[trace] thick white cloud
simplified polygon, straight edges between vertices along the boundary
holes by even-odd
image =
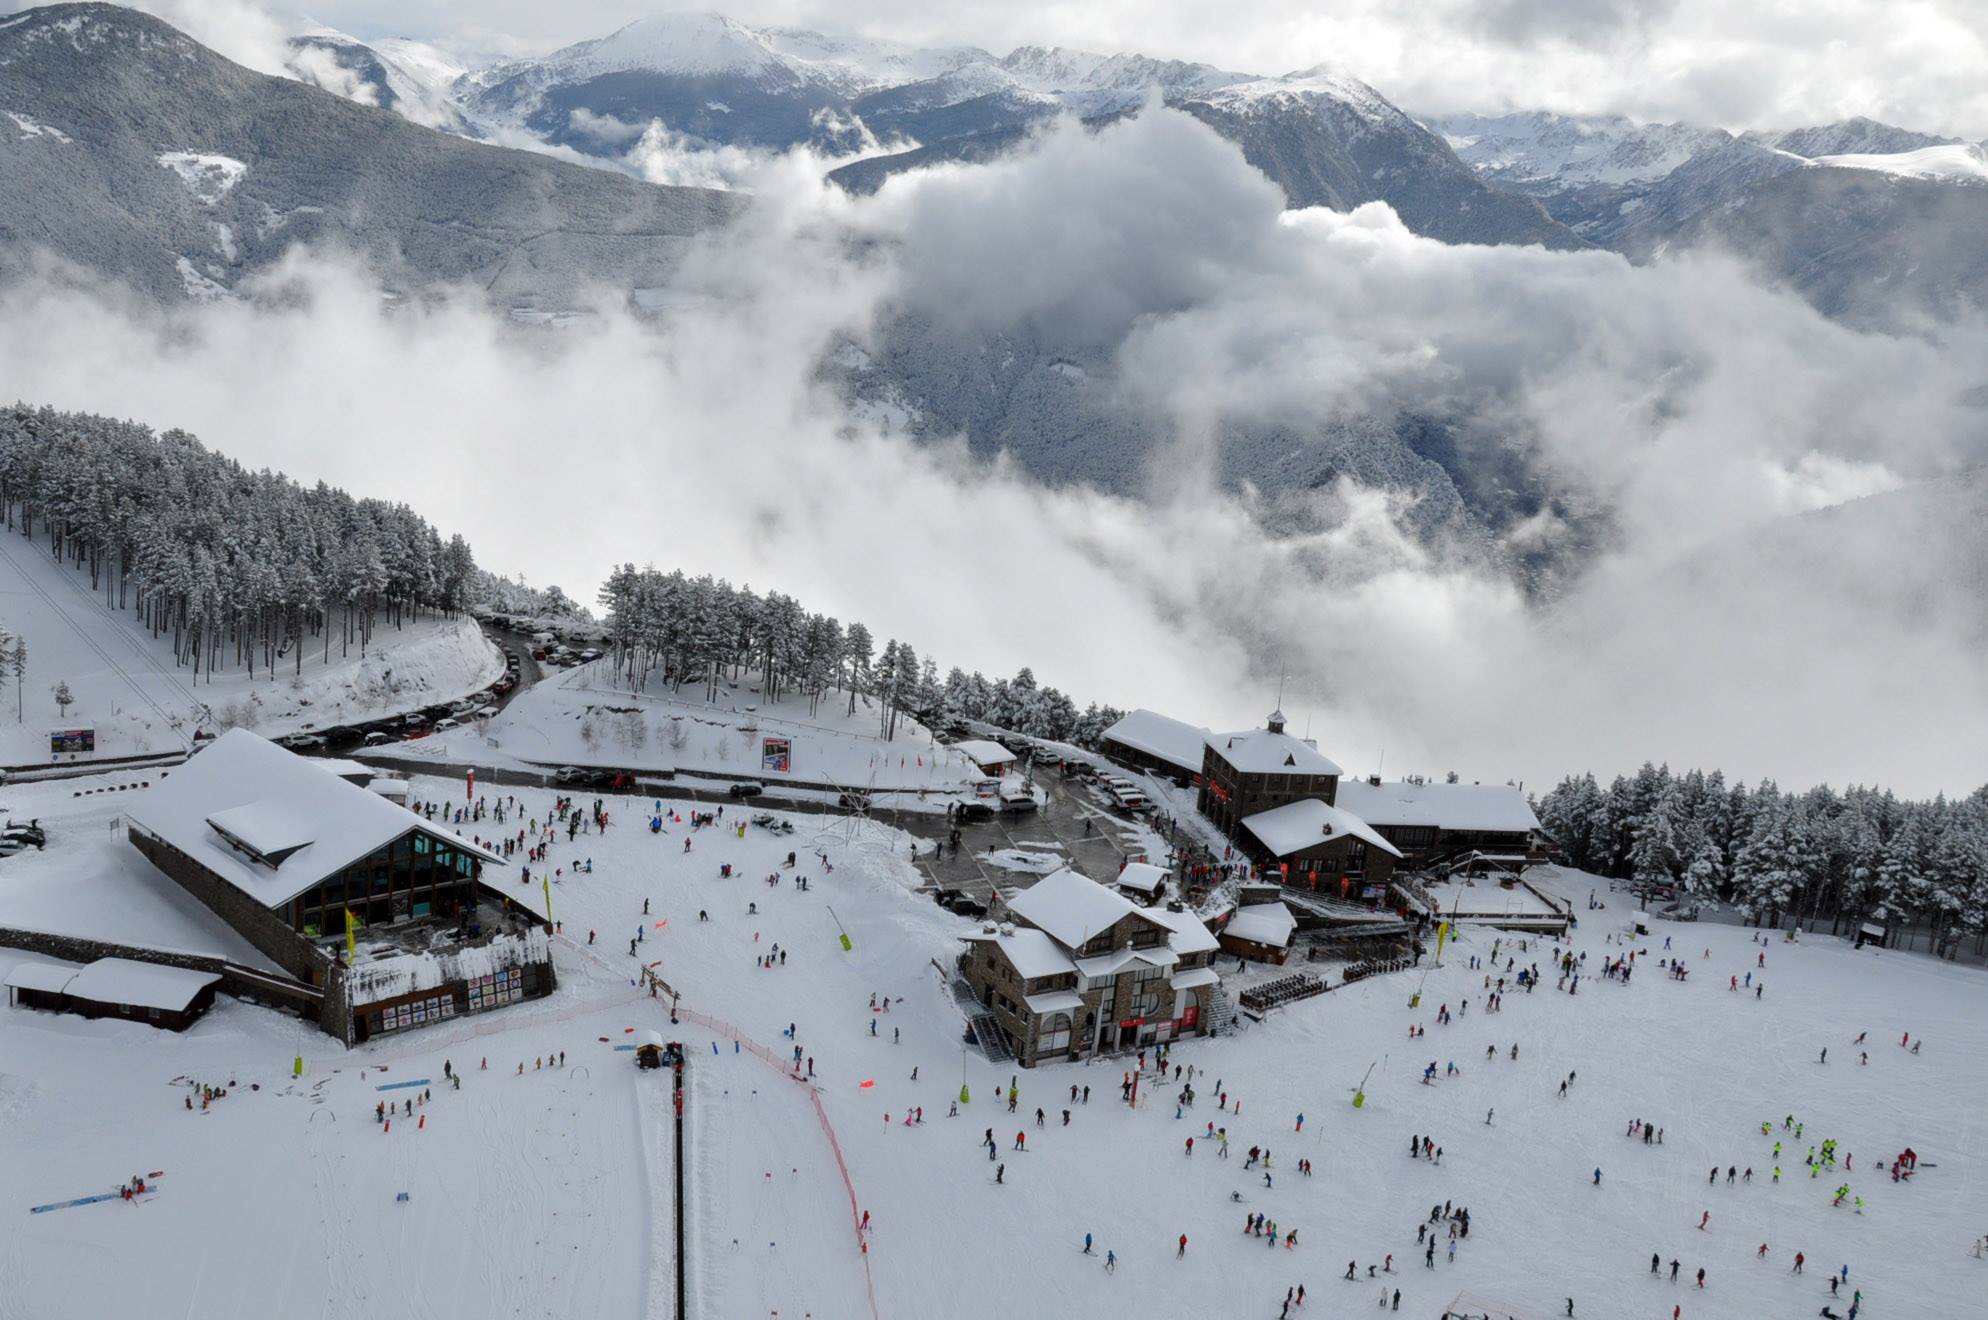
[[[1328,62],[1376,85],[1399,104],[1428,112],[1531,108],[1677,119],[1741,128],[1793,127],[1861,114],[1927,131],[1988,138],[1988,6],[1977,0],[1804,0],[1797,4],[1732,3],[1720,0],[1340,0],[1260,0],[1241,9],[1200,0],[1095,0],[1079,5],[1038,0],[875,0],[859,12],[821,0],[580,0],[551,7],[531,0],[348,0],[266,0],[264,8],[291,21],[294,10],[363,35],[416,35],[474,49],[546,48],[601,35],[622,23],[653,13],[716,8],[747,21],[807,24],[933,44],[977,43],[1002,54],[1017,45],[1040,44],[1198,60],[1250,72],[1277,73]],[[146,5],[230,49],[252,49],[242,17],[249,0],[147,0]]]
[[[486,564],[588,596],[611,563],[648,560],[783,590],[959,665],[1004,673],[1024,664],[1080,698],[1156,706],[1215,724],[1258,718],[1280,674],[1295,675],[1286,704],[1347,765],[1529,778],[1631,765],[1647,756],[1787,779],[1882,780],[1905,790],[1972,789],[1984,769],[1968,731],[1988,717],[1980,583],[1955,578],[1951,528],[1906,497],[1787,526],[1782,515],[1980,461],[1978,413],[1960,402],[1988,357],[1965,331],[1946,344],[1851,333],[1715,262],[1636,268],[1603,254],[1447,247],[1410,235],[1384,208],[1284,216],[1234,150],[1182,114],[1152,112],[1096,135],[1062,127],[1032,155],[989,168],[903,177],[862,201],[820,185],[818,161],[798,156],[753,162],[756,203],[744,225],[694,246],[669,320],[645,326],[605,299],[597,317],[565,334],[517,330],[470,296],[383,313],[364,273],[306,260],[277,275],[296,297],[159,314],[50,283],[0,297],[0,394],[186,427],[237,459],[412,502],[445,529],[465,532]],[[1251,500],[1191,479],[1230,420],[1269,412],[1299,423],[1422,396],[1464,399],[1616,520],[1616,543],[1570,596],[1543,607],[1479,557],[1405,536],[1398,497],[1344,483],[1316,494],[1321,531],[1266,533]],[[936,290],[982,327],[1062,318],[1120,347],[1116,386],[1178,430],[1148,500],[1042,487],[1004,463],[974,463],[959,445],[912,446],[851,417],[815,372],[831,345]],[[1555,521],[1541,517],[1522,536],[1550,540]]]

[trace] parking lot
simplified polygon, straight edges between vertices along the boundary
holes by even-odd
[[[1157,837],[1150,826],[1107,808],[1083,781],[1063,776],[1050,766],[1037,772],[1034,783],[1048,795],[1037,811],[960,824],[960,847],[921,857],[918,864],[932,886],[958,890],[980,903],[989,905],[994,888],[1026,888],[1049,869],[1048,859],[1071,866],[1096,880],[1110,882],[1125,860],[1146,855]],[[980,859],[1003,851],[1036,855],[1046,859],[1042,871],[1008,869]],[[946,840],[952,826],[942,816],[897,822],[924,837]],[[1150,856],[1149,860],[1164,862],[1164,856]]]

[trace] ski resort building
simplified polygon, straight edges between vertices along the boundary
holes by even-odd
[[[1262,729],[1207,736],[1204,746],[1197,809],[1231,838],[1238,838],[1241,825],[1246,818],[1298,800],[1315,799],[1328,805],[1333,804],[1341,769],[1310,743],[1286,733],[1283,712],[1273,712]]]
[[[1354,813],[1317,798],[1302,798],[1243,818],[1238,840],[1246,853],[1288,885],[1316,892],[1323,891],[1342,898],[1373,897],[1384,891],[1402,854],[1379,831]]]
[[[1253,960],[1281,964],[1288,958],[1296,928],[1296,917],[1281,901],[1239,907],[1230,917],[1218,936],[1222,951]]]
[[[1114,881],[1115,887],[1130,900],[1142,906],[1150,906],[1163,896],[1169,871],[1152,863],[1135,861],[1124,864]]]
[[[320,1028],[348,1043],[548,994],[556,987],[546,923],[483,882],[483,867],[503,864],[502,854],[412,814],[408,809],[243,729],[222,736],[127,807],[128,838],[142,855],[317,997]]]
[[[1205,1033],[1218,976],[1212,965],[1219,941],[1192,912],[1139,907],[1119,893],[1070,869],[1055,872],[1006,902],[1010,922],[990,922],[969,937],[959,970],[977,1000],[989,1010],[1005,1042],[1022,1067],[1146,1047],[1155,1043]]]
[[[143,1022],[166,1030],[183,1031],[211,1008],[220,974],[119,958],[103,958],[79,968],[66,964],[27,962],[15,967],[5,981],[15,1006],[70,1013],[91,1018],[113,1017]]]
[[[1521,789],[1509,784],[1428,783],[1415,781],[1383,782],[1377,776],[1346,781],[1339,786],[1337,804],[1376,829],[1398,851],[1407,869],[1421,869],[1475,852],[1515,868],[1547,858],[1541,825]]]
[[[971,760],[984,775],[995,777],[1003,776],[1014,770],[1018,759],[1016,754],[998,743],[983,738],[953,743],[953,748]]]
[[[1209,731],[1143,708],[1130,712],[1104,732],[1099,748],[1106,757],[1126,767],[1172,778],[1184,784],[1202,773]]]

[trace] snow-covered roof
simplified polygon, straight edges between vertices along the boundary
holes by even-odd
[[[1184,970],[1174,975],[1170,980],[1170,987],[1176,990],[1186,990],[1219,983],[1219,974],[1211,966],[1202,966]]]
[[[1450,832],[1532,832],[1541,826],[1520,788],[1505,784],[1473,784],[1386,782],[1376,785],[1363,780],[1341,781],[1336,797],[1339,806],[1376,826],[1432,825]]]
[[[65,991],[70,997],[94,1002],[173,1011],[184,1010],[203,988],[220,981],[219,974],[118,958],[105,958],[84,966],[68,983]]]
[[[1101,955],[1078,960],[1075,966],[1089,980],[1116,975],[1129,965],[1139,963],[1158,968],[1173,967],[1180,959],[1180,955],[1169,945],[1118,948]]]
[[[377,769],[364,763],[348,759],[316,758],[319,765],[341,778],[363,784],[368,782],[380,773]]]
[[[970,942],[997,944],[1019,976],[1025,981],[1077,971],[1076,965],[1062,947],[1041,930],[1028,927],[1018,927],[1004,932],[977,931],[964,937]]]
[[[74,966],[63,964],[24,962],[15,967],[4,980],[7,988],[52,993],[62,993],[79,970]]]
[[[501,855],[412,815],[406,809],[244,729],[228,731],[125,808],[129,820],[268,907],[280,906],[335,872],[409,832],[419,831],[488,862],[502,864]]]
[[[207,823],[225,836],[245,847],[260,859],[275,865],[314,841],[316,825],[292,804],[279,801],[259,800],[215,812],[207,817]]]
[[[964,740],[951,746],[982,767],[1012,762],[1017,759],[1015,754],[998,743],[984,739]]]
[[[1303,775],[1340,775],[1341,768],[1304,740],[1283,732],[1274,732],[1266,728],[1207,736],[1207,743],[1222,759],[1243,773],[1261,773]]]
[[[1080,995],[1070,989],[1023,996],[1024,1000],[1031,1012],[1039,1015],[1058,1012],[1075,1012],[1083,1007],[1083,1001]]]
[[[1243,906],[1230,919],[1223,933],[1233,938],[1270,947],[1281,948],[1287,947],[1296,925],[1296,919],[1287,907],[1281,903]]]
[[[1066,867],[1043,878],[1006,902],[1012,912],[1068,948],[1077,948],[1129,914],[1144,913],[1114,889],[1102,885]]]
[[[1145,915],[1169,927],[1172,932],[1169,941],[1169,946],[1182,955],[1213,951],[1219,947],[1216,937],[1196,913],[1187,911],[1175,912],[1162,908],[1145,909]]]
[[[1164,883],[1169,873],[1165,868],[1146,862],[1131,862],[1123,866],[1115,881],[1118,886],[1133,889],[1143,893],[1156,893]]]
[[[1402,855],[1364,820],[1350,811],[1315,799],[1300,799],[1245,818],[1241,824],[1275,856],[1283,857],[1334,839],[1351,835],[1397,858]]]
[[[1104,732],[1103,740],[1120,744],[1175,765],[1192,774],[1200,773],[1203,762],[1203,749],[1210,735],[1208,730],[1144,709],[1137,709],[1126,715]]]

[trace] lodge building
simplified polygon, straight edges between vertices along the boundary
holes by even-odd
[[[967,937],[959,971],[975,996],[991,1013],[1009,1049],[1024,1068],[1059,1060],[1075,1060],[1205,1033],[1218,976],[1212,965],[1218,942],[1193,912],[1139,907],[1119,893],[1070,869],[1053,872],[1006,902],[1008,921],[991,922]]]
[[[483,881],[483,868],[505,862],[500,853],[423,819],[386,798],[246,730],[225,733],[127,808],[128,838],[145,857],[301,984],[319,993],[318,1025],[346,1043],[548,994],[556,987],[546,923]]]

